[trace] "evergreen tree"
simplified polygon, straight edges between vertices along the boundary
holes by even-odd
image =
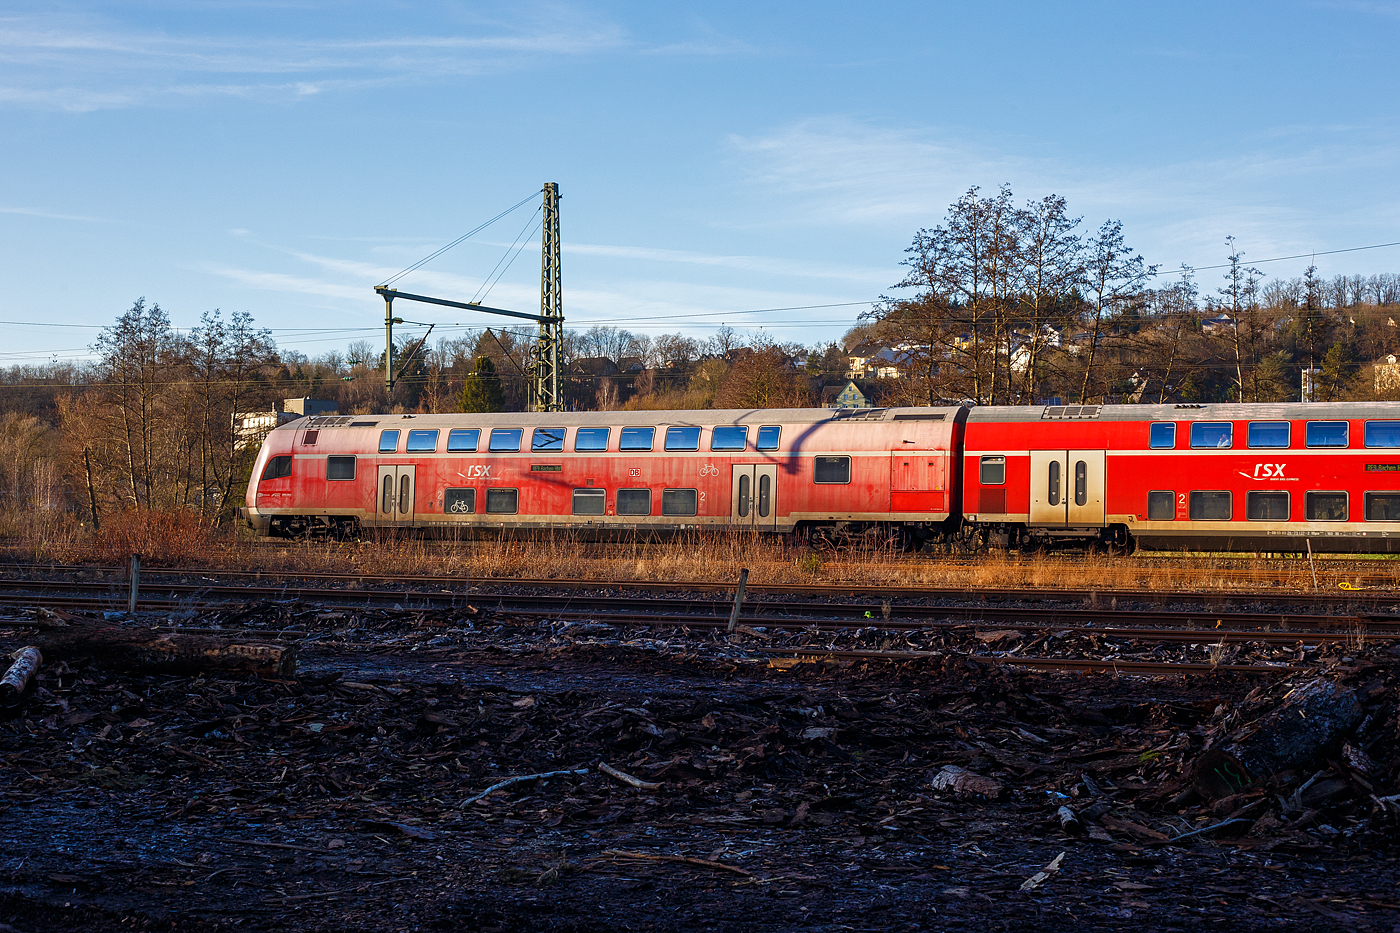
[[[496,412],[504,410],[504,394],[494,364],[487,356],[479,356],[475,363],[474,370],[466,379],[460,394],[458,407],[461,411],[471,413]]]

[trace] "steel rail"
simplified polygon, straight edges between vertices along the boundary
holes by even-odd
[[[932,658],[954,658],[990,665],[1024,667],[1037,670],[1071,671],[1091,673],[1182,674],[1206,674],[1220,672],[1251,674],[1289,674],[1314,672],[1318,668],[1292,665],[1246,665],[1181,662],[1151,662],[1126,659],[1078,659],[1015,657],[984,655],[966,655],[948,652],[850,651],[829,651],[799,648],[758,649],[763,654],[770,656],[795,656],[801,661],[821,661],[831,658],[886,660],[912,660]]]

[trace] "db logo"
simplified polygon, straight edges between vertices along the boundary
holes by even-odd
[[[641,476],[641,470],[638,468],[628,468],[628,476],[632,478],[637,478]]]

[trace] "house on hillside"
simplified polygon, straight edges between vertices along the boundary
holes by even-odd
[[[1236,321],[1227,313],[1223,313],[1215,317],[1203,319],[1201,323],[1203,334],[1223,334],[1236,327]]]
[[[867,397],[856,385],[853,381],[848,381],[845,387],[829,386],[822,389],[822,397],[823,407],[835,409],[858,408],[868,408],[872,407]]]
[[[284,399],[280,410],[240,413],[231,415],[235,449],[241,449],[260,446],[270,432],[281,425],[305,416],[338,415],[338,403],[334,401],[320,400],[304,397]]]

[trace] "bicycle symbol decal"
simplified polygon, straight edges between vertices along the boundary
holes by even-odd
[[[713,464],[706,464],[701,467],[699,472],[701,476],[716,476],[720,473],[718,467]]]

